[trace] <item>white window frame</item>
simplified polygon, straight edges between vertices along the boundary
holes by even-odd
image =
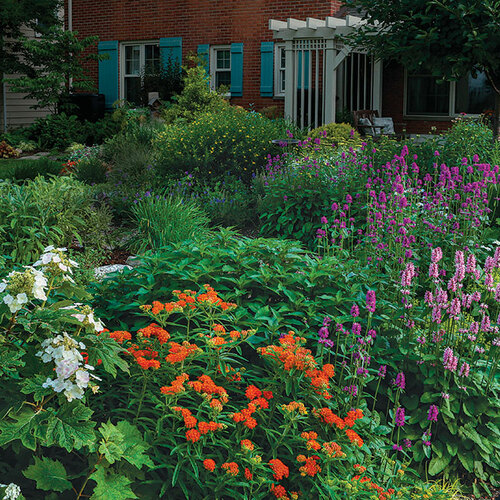
[[[120,79],[119,77],[120,85],[120,90],[119,95],[121,100],[125,100],[125,79],[127,76],[125,73],[126,65],[126,59],[125,55],[126,51],[126,47],[131,46],[140,46],[140,56],[139,60],[140,72],[141,72],[145,65],[145,49],[146,45],[154,45],[159,47],[159,40],[150,40],[148,41],[133,41],[120,43]],[[161,62],[161,53],[160,55],[160,64]],[[132,77],[132,75],[128,76]]]
[[[282,89],[281,83],[285,81],[285,66],[281,67],[281,50],[285,51],[286,44],[275,44],[274,51],[274,97],[285,97],[285,90]]]
[[[231,45],[215,45],[210,47],[210,87],[213,91],[217,90],[215,85],[216,83],[216,75],[217,71],[231,72],[232,61],[231,60]],[[217,52],[222,50],[229,51],[230,57],[230,64],[229,68],[221,69],[219,70],[217,67]],[[230,97],[231,95],[229,91],[225,96]]]
[[[403,110],[404,118],[409,118],[437,120],[449,120],[455,118],[461,114],[455,110],[456,102],[456,81],[449,81],[450,88],[449,99],[449,110],[448,114],[408,114],[407,110],[408,102],[408,72],[405,67],[404,76],[404,106]],[[474,117],[479,117],[479,114],[467,114],[467,116]],[[433,76],[426,74],[422,74],[413,75],[416,76]]]

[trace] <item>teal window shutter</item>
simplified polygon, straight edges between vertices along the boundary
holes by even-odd
[[[243,94],[243,43],[232,43],[231,46],[231,84],[230,91],[232,97],[241,97]]]
[[[274,94],[273,82],[274,80],[274,42],[261,42],[261,86],[260,90],[261,96],[268,97],[272,97]]]
[[[103,41],[98,43],[98,55],[107,55],[109,58],[99,61],[98,80],[98,85],[99,93],[105,95],[105,105],[106,109],[112,109],[113,103],[118,100],[118,80],[119,76],[118,59],[118,41]]]
[[[159,49],[160,47],[160,55],[163,67],[166,68],[170,61],[170,64],[177,64],[179,67],[179,71],[182,64],[182,37],[172,37],[170,38],[160,38]]]
[[[310,52],[307,50],[305,52],[304,83],[304,88],[306,91],[309,87],[309,72],[310,56]],[[302,52],[298,52],[298,87],[299,91],[302,87]]]
[[[199,44],[197,50],[198,57],[202,60],[205,67],[207,71],[208,74],[209,72],[209,44]]]

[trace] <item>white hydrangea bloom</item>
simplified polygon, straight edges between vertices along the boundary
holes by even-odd
[[[46,388],[50,387],[57,393],[63,392],[69,403],[74,399],[81,399],[84,394],[84,390],[89,386],[91,377],[100,380],[96,376],[90,375],[89,370],[94,370],[93,366],[84,363],[84,360],[80,350],[85,349],[85,345],[81,342],[77,341],[64,332],[63,335],[59,335],[51,339],[47,339],[41,343],[43,350],[36,353],[45,363],[53,361],[55,365],[55,370],[56,378],[48,377],[42,387]]]
[[[43,300],[47,299],[46,293],[47,283],[47,279],[41,271],[29,266],[25,266],[24,272],[16,271],[11,272],[0,284],[0,293],[7,292],[2,299],[3,303],[8,306],[12,314],[16,313],[33,298]]]
[[[66,307],[63,309],[74,310],[77,312],[71,316],[77,319],[83,326],[87,326],[91,325],[96,332],[101,332],[105,327],[101,320],[95,317],[93,309],[89,306],[80,303],[76,303],[71,306]]]
[[[16,500],[21,494],[21,488],[17,485],[15,483],[11,483],[7,485],[5,484],[0,484],[0,488],[5,488],[3,499],[4,500]]]
[[[67,248],[54,248],[53,246],[49,246],[44,249],[44,253],[40,257],[38,261],[34,263],[35,267],[41,266],[54,274],[63,274],[63,279],[72,281],[71,277],[65,273],[72,274],[72,268],[78,267],[78,263],[70,259],[65,254]]]

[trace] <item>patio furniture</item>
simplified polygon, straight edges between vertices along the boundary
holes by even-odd
[[[406,138],[406,132],[396,133],[394,129],[394,124],[391,117],[378,117],[378,110],[359,110],[353,112],[354,121],[354,125],[363,136],[372,136],[375,140],[383,136],[399,140]],[[405,124],[400,124],[403,128]]]

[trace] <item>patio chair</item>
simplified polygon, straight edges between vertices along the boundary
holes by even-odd
[[[385,136],[391,138],[400,140],[406,138],[406,133],[395,133],[393,119],[390,117],[378,117],[378,110],[359,110],[353,112],[354,121],[354,125],[358,130],[362,136],[371,136],[375,139]],[[406,124],[400,124],[403,126]]]

